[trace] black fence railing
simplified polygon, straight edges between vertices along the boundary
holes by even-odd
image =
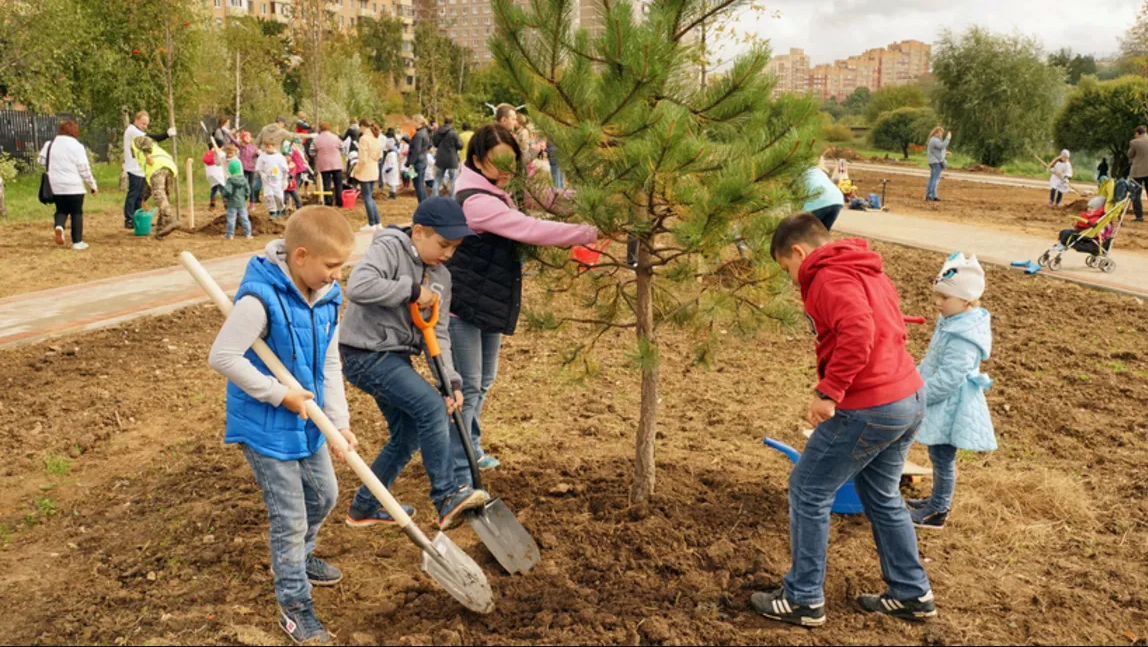
[[[44,143],[56,136],[60,123],[75,118],[70,114],[44,115],[24,111],[0,110],[0,153],[5,153],[18,160],[30,168],[36,166],[38,154]],[[110,129],[87,128],[80,122],[80,141],[92,151],[98,161],[108,161],[109,147],[116,141],[117,133]]]

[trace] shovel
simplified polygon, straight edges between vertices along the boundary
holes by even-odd
[[[465,515],[472,528],[502,567],[511,574],[528,572],[540,560],[540,550],[532,537],[501,499],[495,498],[487,502],[481,510],[467,511]],[[410,304],[413,322],[424,334],[429,365],[444,397],[452,397],[439,343],[434,328],[440,317],[440,302],[436,296],[429,321],[424,319],[417,303]],[[468,460],[474,488],[483,489],[482,483],[470,437],[464,424],[461,412],[456,410],[453,415],[453,423],[460,438]]]
[[[306,410],[311,420],[315,422],[329,444],[341,453],[356,474],[397,523],[400,529],[423,552],[422,568],[449,593],[468,609],[483,614],[490,613],[494,608],[491,588],[479,566],[444,534],[440,532],[432,543],[412,521],[359,455],[349,447],[345,439],[314,400],[306,402]],[[232,311],[232,302],[192,254],[184,250],[180,255],[180,262],[226,316]],[[279,381],[290,388],[303,388],[263,340],[259,338],[252,348]]]

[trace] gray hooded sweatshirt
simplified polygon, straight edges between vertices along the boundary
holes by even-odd
[[[443,358],[453,390],[460,390],[462,381],[454,367],[449,334],[451,279],[450,271],[445,266],[430,266],[423,263],[410,237],[410,230],[389,227],[376,233],[364,257],[353,270],[347,283],[346,294],[348,303],[340,329],[340,341],[344,346],[372,352],[391,352],[412,355],[422,354],[425,346],[422,332],[414,325],[410,311],[411,301],[417,299],[418,287],[423,286],[438,295],[441,302],[440,317],[435,329],[443,354]]]

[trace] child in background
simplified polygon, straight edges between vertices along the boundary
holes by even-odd
[[[389,426],[390,440],[372,464],[372,470],[389,489],[415,452],[421,448],[423,465],[429,478],[440,529],[447,530],[455,524],[461,512],[483,506],[489,497],[456,478],[452,463],[450,415],[462,407],[461,380],[454,367],[448,330],[452,275],[442,264],[451,258],[463,238],[472,235],[460,205],[452,199],[437,197],[422,202],[414,213],[412,228],[389,227],[376,233],[364,258],[353,270],[347,284],[348,305],[344,317],[341,345],[347,381],[375,399]],[[454,397],[446,399],[416,371],[412,362],[423,354],[425,343],[411,316],[410,305],[430,308],[438,297],[443,315],[436,327]],[[395,523],[365,486],[360,489],[349,507],[346,522],[351,527]],[[403,506],[409,515],[414,516],[414,509]]]
[[[395,200],[400,183],[400,171],[399,150],[397,146],[393,145],[387,153],[383,161],[383,174],[384,182],[389,190],[387,200]]]
[[[830,512],[838,488],[853,479],[872,528],[887,589],[884,594],[859,596],[855,602],[864,612],[878,612],[909,621],[922,621],[937,615],[933,593],[920,560],[914,524],[900,493],[899,484],[907,453],[924,416],[926,390],[906,345],[908,335],[896,288],[883,269],[883,259],[860,238],[834,241],[825,226],[813,214],[803,213],[782,220],[773,236],[771,255],[799,287],[809,323],[817,339],[818,380],[809,409],[808,422],[816,427],[789,478],[789,493],[792,564],[780,591],[752,594],[751,606],[769,619],[811,628],[826,623],[824,585],[830,528]]]
[[[314,399],[340,431],[353,451],[358,445],[350,425],[338,350],[341,291],[338,280],[355,242],[348,220],[332,208],[312,207],[298,211],[288,222],[284,238],[267,244],[265,256],[252,257],[236,295],[235,305],[212,346],[208,363],[228,379],[226,443],[239,444],[262,492],[270,524],[271,567],[279,610],[279,626],[297,643],[308,641],[330,642],[330,636],[313,611],[312,586],[333,586],[342,580],[342,571],[313,555],[319,529],[337,501],[337,480],[323,434],[305,413],[306,402]],[[302,385],[302,389],[289,388],[278,381],[250,349],[256,339],[263,339]]]
[[[1061,151],[1059,157],[1049,166],[1050,176],[1050,196],[1049,207],[1059,207],[1064,195],[1071,188],[1070,181],[1073,175],[1073,170],[1070,161],[1070,153],[1067,149]]]
[[[943,529],[951,508],[956,480],[956,459],[958,449],[980,452],[994,451],[997,447],[991,416],[984,394],[993,381],[979,371],[981,363],[990,358],[992,346],[991,315],[978,305],[985,288],[985,274],[975,255],[967,258],[958,251],[948,259],[934,283],[934,302],[940,315],[928,351],[918,369],[927,384],[927,409],[916,441],[928,447],[934,472],[932,498],[907,502],[916,527],[928,529]]]
[[[209,204],[209,208],[213,210],[216,208],[216,197],[217,193],[221,193],[222,185],[226,182],[226,178],[224,170],[226,163],[226,155],[221,149],[213,147],[206,152],[203,161],[205,165],[205,173],[210,189]]]
[[[287,161],[288,175],[288,182],[285,191],[285,197],[291,198],[293,205],[295,211],[301,208],[302,204],[298,190],[300,183],[300,179],[305,169],[305,161],[302,160],[302,155],[294,148],[293,143],[289,141],[285,141],[282,148],[282,152]]]
[[[239,157],[242,163],[244,174],[251,190],[250,195],[249,209],[254,209],[254,204],[260,201],[258,197],[261,188],[261,184],[256,170],[256,166],[259,155],[259,150],[252,141],[251,132],[243,131],[240,136],[240,142]]]
[[[243,173],[241,162],[237,159],[232,159],[228,164],[228,170],[229,176],[226,183],[222,186],[222,194],[225,200],[226,218],[226,230],[225,239],[230,240],[234,237],[236,221],[237,217],[247,239],[253,238],[248,209],[248,201],[250,194],[250,187]]]
[[[257,161],[256,168],[262,183],[264,200],[268,209],[269,217],[273,220],[280,218],[285,214],[285,199],[284,194],[287,186],[289,169],[286,160],[282,154],[276,147],[274,142],[267,142],[264,146],[264,152]]]

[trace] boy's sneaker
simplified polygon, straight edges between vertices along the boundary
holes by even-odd
[[[493,470],[501,466],[500,460],[488,454],[478,460],[476,464],[479,470],[484,471]]]
[[[447,496],[437,507],[439,518],[438,523],[440,530],[445,531],[455,526],[461,513],[468,510],[480,508],[489,500],[488,494],[482,490],[477,490],[467,486],[462,486],[455,492]]]
[[[232,240],[234,237],[235,236],[225,235],[223,237],[224,240]]]
[[[772,593],[756,592],[751,596],[751,605],[753,609],[766,618],[777,621],[804,627],[819,627],[825,624],[826,619],[824,607],[824,603],[814,606],[800,605],[788,599],[783,588]]]
[[[384,510],[380,509],[372,513],[365,513],[359,510],[352,505],[348,509],[345,521],[346,525],[356,528],[364,528],[379,524],[386,525],[396,525],[396,521]],[[408,516],[412,518],[416,515],[416,508],[402,504],[401,508]]]
[[[55,241],[58,246],[63,246],[65,243],[64,228],[56,225],[55,230]]]
[[[246,234],[245,237],[246,239],[250,240],[254,238],[255,237],[251,234]]]
[[[80,251],[87,250],[90,246],[85,242],[81,241],[72,245],[72,250]]]
[[[308,579],[312,585],[323,587],[334,586],[342,580],[343,575],[340,569],[316,557],[312,554],[307,557],[306,566],[306,572]]]
[[[932,590],[923,597],[903,600],[896,600],[887,593],[877,596],[861,596],[856,599],[856,603],[861,610],[867,613],[882,613],[900,619],[912,622],[923,622],[938,615]]]
[[[293,602],[279,607],[279,625],[295,643],[301,644],[330,643],[332,638],[315,615],[312,602],[306,602]]]
[[[925,508],[928,504],[931,499],[905,499],[905,503],[907,508],[912,511],[917,510],[921,510]]]
[[[940,530],[944,529],[949,512],[932,512],[925,509],[911,510],[911,515],[914,525],[918,528],[923,529]]]
[[[374,225],[368,224],[360,228],[360,231],[364,232],[371,231],[375,231],[376,229]]]

